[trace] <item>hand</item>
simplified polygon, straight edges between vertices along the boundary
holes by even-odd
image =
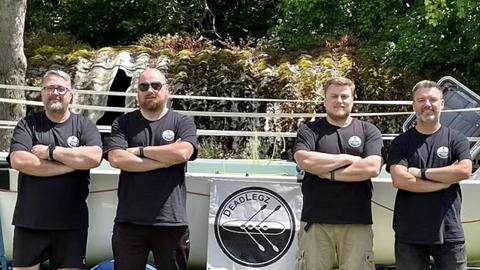
[[[31,153],[38,157],[38,158],[46,160],[49,158],[48,146],[44,145],[36,145],[31,149]]]
[[[126,151],[134,155],[138,156],[140,155],[139,151],[139,147],[130,147],[132,148],[127,148]]]
[[[421,172],[419,168],[411,167],[409,167],[408,170],[409,173],[413,175],[413,176],[417,178],[421,178]]]

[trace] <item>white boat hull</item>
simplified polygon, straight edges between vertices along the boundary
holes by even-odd
[[[117,201],[117,195],[116,191],[119,171],[111,168],[105,169],[99,169],[91,170],[91,193],[88,200],[90,215],[90,225],[87,252],[87,265],[92,266],[102,261],[112,258],[111,243],[111,236]],[[187,208],[191,233],[191,242],[190,265],[194,267],[205,267],[207,254],[208,220],[210,185],[209,179],[220,177],[245,179],[245,176],[237,175],[198,173],[189,172],[187,178],[187,187],[188,191]],[[372,205],[374,220],[374,242],[375,260],[377,264],[394,265],[394,235],[391,224],[392,224],[393,209],[396,190],[392,185],[388,174],[382,172],[381,177],[373,180],[374,194]],[[474,180],[462,181],[463,201],[462,218],[467,239],[466,243],[468,256],[468,261],[480,261],[480,243],[477,239],[480,231],[480,181]],[[4,191],[0,193],[0,207],[4,240],[7,259],[11,261],[12,255],[13,229],[11,222],[16,199],[16,183],[18,172],[10,169],[10,191]],[[248,178],[260,181],[277,181],[296,182],[297,178],[293,176],[248,176]]]

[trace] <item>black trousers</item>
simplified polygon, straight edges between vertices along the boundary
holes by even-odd
[[[136,225],[128,223],[115,223],[112,239],[112,244],[114,259],[114,270],[145,270],[150,251],[152,250],[157,270],[187,270],[188,257],[190,245],[189,236],[189,230],[188,226],[156,226]]]

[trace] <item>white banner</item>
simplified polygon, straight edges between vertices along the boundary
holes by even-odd
[[[294,269],[297,246],[297,234],[300,227],[300,219],[302,204],[301,184],[293,183],[267,182],[263,179],[252,179],[248,181],[238,180],[233,180],[212,179],[210,197],[207,269],[212,270],[238,270],[243,269],[288,270]]]

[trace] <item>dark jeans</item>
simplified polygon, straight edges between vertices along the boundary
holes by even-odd
[[[465,242],[464,241],[460,242],[448,243],[436,245],[424,245],[403,243],[396,240],[395,244],[396,270],[429,270],[430,255],[433,257],[435,265],[438,270],[467,270]]]
[[[112,239],[112,244],[114,259],[114,270],[140,270],[146,268],[149,252],[152,250],[157,270],[187,270],[188,257],[189,253],[189,230],[187,226],[150,226],[136,225],[125,223],[115,223]]]

